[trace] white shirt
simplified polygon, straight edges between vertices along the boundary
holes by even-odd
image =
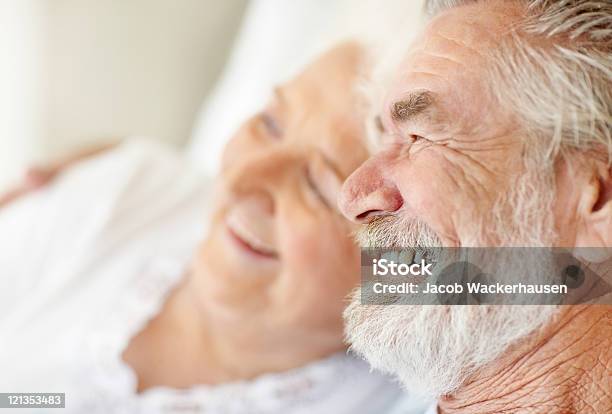
[[[388,410],[385,414],[438,414],[437,405],[437,401],[434,401],[430,398],[416,395],[409,393],[404,393],[395,403],[392,408]]]
[[[287,372],[262,376],[256,379],[217,386],[197,386],[187,390],[158,387],[137,395],[135,374],[120,358],[131,338],[160,310],[168,292],[180,279],[205,228],[209,183],[186,168],[184,159],[166,149],[144,140],[131,140],[112,151],[71,169],[48,188],[0,210],[0,392],[66,392],[66,412],[75,413],[358,413],[382,413],[400,396],[399,388],[384,377],[370,373],[366,364],[344,354],[336,355]]]
[[[431,406],[430,407],[426,413],[427,414],[438,414],[438,404],[436,403]]]

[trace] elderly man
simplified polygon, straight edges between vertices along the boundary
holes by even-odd
[[[344,215],[364,225],[359,237],[365,245],[378,247],[477,246],[517,246],[612,247],[612,130],[612,3],[608,0],[445,0],[427,0],[428,25],[396,66],[376,122],[380,133],[381,149],[346,181],[340,203]],[[407,388],[437,395],[439,413],[612,413],[612,307],[601,305],[551,306],[364,306],[357,294],[345,314],[348,338],[354,350],[365,356],[375,368],[397,374]],[[580,259],[602,262],[611,259],[605,255]]]

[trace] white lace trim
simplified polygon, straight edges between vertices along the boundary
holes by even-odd
[[[328,399],[338,399],[337,393],[343,391],[347,398],[389,398],[398,396],[399,391],[382,378],[372,374],[371,378],[366,364],[342,353],[312,363],[300,368],[278,373],[265,374],[251,381],[239,381],[216,386],[199,385],[186,390],[179,390],[166,387],[155,387],[141,394],[136,393],[137,379],[133,370],[122,361],[121,355],[131,339],[160,311],[169,293],[184,274],[190,255],[180,254],[171,259],[156,259],[133,280],[111,312],[100,316],[99,331],[92,335],[88,345],[92,366],[86,367],[95,386],[85,399],[87,412],[126,413],[180,412],[185,413],[291,413],[312,405],[321,406]],[[356,387],[369,392],[362,396],[352,395]]]

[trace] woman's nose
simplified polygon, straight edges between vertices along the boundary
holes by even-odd
[[[389,166],[389,158],[383,153],[368,160],[347,179],[343,186],[339,201],[339,207],[341,211],[348,219],[361,224],[370,222],[376,217],[390,214],[400,209],[403,204],[403,199],[393,180],[388,178],[385,174],[386,170]]]

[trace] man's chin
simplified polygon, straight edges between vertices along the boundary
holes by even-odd
[[[344,314],[346,325],[346,335],[352,350],[366,359],[375,369],[395,375],[408,390],[417,394],[436,397],[451,394],[478,369],[496,359],[513,343],[527,336],[550,319],[557,309],[552,306],[501,306],[393,305],[361,305],[361,293],[357,290]]]

